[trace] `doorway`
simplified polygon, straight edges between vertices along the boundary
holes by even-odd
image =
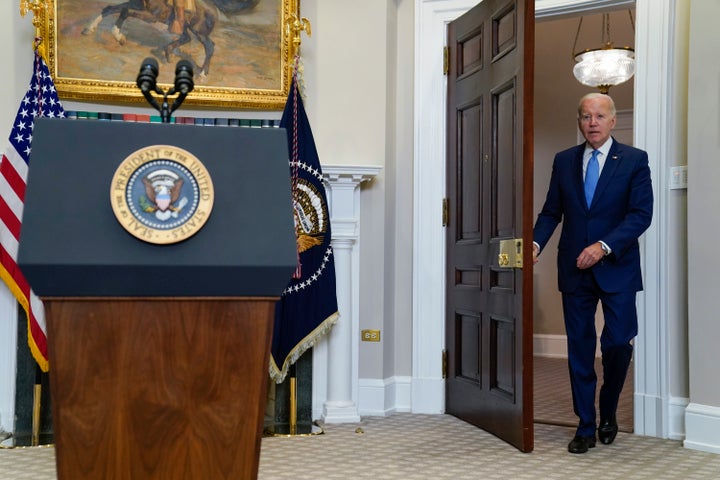
[[[535,120],[534,216],[538,213],[544,202],[555,152],[584,141],[577,130],[576,107],[579,97],[594,90],[581,84],[572,75],[573,64],[572,51],[575,37],[578,37],[577,50],[600,45],[602,29],[602,12],[583,16],[582,30],[578,33],[579,16],[540,20],[536,21],[535,108]],[[556,253],[559,229],[546,247],[540,262],[534,268],[534,400],[535,422],[576,427],[577,419],[573,412],[567,365],[567,355],[560,294],[557,288]],[[618,120],[613,136],[622,143],[633,144],[633,79],[623,84],[611,88],[609,93],[614,99],[618,112]],[[616,45],[634,45],[634,33],[628,9],[610,11],[611,33]],[[618,421],[621,432],[633,432],[633,370],[628,373],[618,407]],[[598,390],[603,380],[598,347],[596,370],[599,379]],[[598,333],[602,327],[602,315],[598,313],[596,324]]]
[[[436,219],[441,218],[445,179],[445,164],[439,161],[447,153],[443,136],[427,132],[445,132],[446,107],[443,84],[442,49],[448,23],[477,4],[477,0],[416,0],[414,109],[413,218],[412,390],[410,394],[411,411],[415,413],[444,413],[444,381],[442,377],[442,351],[444,347],[444,322],[438,321],[444,315],[444,226]],[[536,25],[551,17],[560,18],[588,10],[588,3],[604,7],[637,5],[635,46],[638,58],[642,59],[642,68],[637,70],[634,82],[643,93],[635,96],[635,136],[638,146],[648,151],[654,185],[663,184],[664,174],[676,149],[677,133],[667,119],[676,114],[674,68],[677,62],[672,53],[674,29],[667,27],[676,23],[675,1],[669,0],[605,0],[601,3],[584,0],[536,0]],[[634,395],[635,433],[664,438],[682,438],[685,404],[671,402],[669,394],[670,365],[686,379],[687,358],[674,354],[668,343],[667,329],[683,328],[663,302],[661,293],[666,287],[668,265],[657,260],[666,247],[667,221],[659,215],[644,235],[641,244],[644,277],[649,280],[638,298],[638,316],[640,331],[635,348],[634,377],[636,381]],[[666,191],[657,188],[657,203],[662,206],[667,200]]]

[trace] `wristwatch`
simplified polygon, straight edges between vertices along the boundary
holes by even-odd
[[[605,256],[609,255],[610,254],[610,250],[608,246],[601,242],[599,242],[603,251]]]

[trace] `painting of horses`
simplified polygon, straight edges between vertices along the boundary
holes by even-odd
[[[291,37],[285,26],[297,15],[299,0],[46,0],[50,5],[44,38],[48,40],[48,61],[60,98],[140,102],[143,98],[136,85],[139,68],[146,58],[153,57],[159,63],[158,85],[166,91],[172,87],[177,62],[184,59],[194,66],[195,89],[185,100],[186,104],[220,107],[238,107],[260,109],[281,109],[288,94],[291,69]]]

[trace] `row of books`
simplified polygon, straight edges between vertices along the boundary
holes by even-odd
[[[256,128],[274,128],[279,127],[280,120],[270,119],[253,119],[189,117],[185,116],[170,117],[170,123],[212,126],[222,126]],[[126,113],[95,112],[65,110],[65,116],[69,119],[82,119],[112,121],[141,122],[161,123],[161,116],[157,115]]]

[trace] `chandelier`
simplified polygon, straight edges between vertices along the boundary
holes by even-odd
[[[573,56],[576,62],[573,71],[575,78],[581,83],[588,86],[598,88],[602,93],[607,94],[610,87],[620,84],[628,80],[635,74],[635,55],[634,50],[631,46],[615,47],[610,35],[610,28],[609,13],[604,13],[602,23],[601,47],[588,49],[575,53],[578,38],[584,17],[580,18],[573,48]],[[629,12],[630,20],[634,33],[634,23],[631,10]]]

